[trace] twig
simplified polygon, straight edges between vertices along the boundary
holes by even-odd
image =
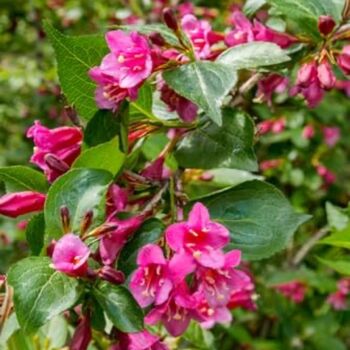
[[[309,252],[319,240],[323,238],[329,231],[329,227],[323,227],[310,238],[300,249],[296,254],[292,262],[293,265],[295,266],[299,265]]]
[[[164,185],[156,194],[147,204],[142,211],[141,215],[142,214],[145,215],[145,216],[152,212],[153,210],[161,199],[165,191],[168,189],[169,184],[168,182],[164,184]]]

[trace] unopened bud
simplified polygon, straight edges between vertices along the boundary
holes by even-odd
[[[317,68],[318,78],[322,88],[329,90],[333,88],[336,82],[336,78],[333,72],[332,67],[328,61],[324,60]]]
[[[70,213],[68,207],[64,206],[63,205],[60,209],[61,220],[63,229],[64,232],[67,233],[71,231],[70,226]]]
[[[160,33],[156,32],[154,32],[149,35],[149,37],[150,41],[154,44],[158,46],[164,46],[166,44],[165,40]]]
[[[336,25],[336,23],[332,17],[328,15],[323,15],[319,17],[318,22],[318,27],[319,31],[322,35],[326,36],[332,32]]]
[[[96,228],[87,235],[87,236],[92,237],[92,236],[96,237],[100,237],[108,234],[112,232],[117,229],[119,225],[116,223],[109,222],[111,223],[106,223]]]
[[[51,258],[53,254],[55,248],[56,242],[55,240],[52,240],[48,246],[47,245],[46,252],[47,256]]]
[[[49,153],[47,154],[46,154],[44,158],[45,162],[51,169],[60,173],[60,174],[64,173],[69,170],[69,166],[62,160],[57,157],[56,155]]]
[[[120,284],[124,283],[125,279],[125,276],[123,272],[116,270],[110,266],[104,266],[99,270],[98,274],[100,278],[109,282],[113,284]]]
[[[82,221],[81,222],[80,228],[80,232],[82,235],[88,230],[92,223],[93,215],[93,211],[91,210],[89,210],[85,215]]]
[[[176,32],[179,28],[178,22],[175,15],[174,11],[170,8],[165,8],[163,11],[163,19],[168,28]]]

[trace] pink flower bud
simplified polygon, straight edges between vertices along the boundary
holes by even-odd
[[[339,66],[346,75],[350,74],[350,45],[348,45],[343,48],[342,53],[338,56],[338,60],[337,61]]]
[[[164,46],[166,44],[165,40],[160,33],[156,32],[154,32],[149,35],[149,37],[150,41],[154,44],[158,46]]]
[[[340,134],[340,129],[337,127],[324,127],[322,130],[324,138],[325,143],[330,147],[333,147],[338,141],[341,135]]]
[[[90,253],[89,249],[82,241],[79,237],[71,233],[64,235],[55,245],[52,257],[53,267],[57,270],[61,272],[65,273],[71,276],[76,277],[84,276],[86,274],[88,267],[88,263],[87,263]]]
[[[297,84],[303,86],[309,86],[311,82],[314,82],[317,78],[317,66],[315,61],[313,61],[302,65],[299,70],[297,76]]]
[[[69,349],[72,350],[85,350],[87,349],[92,338],[92,334],[90,322],[90,315],[85,315],[87,316],[83,316],[78,325],[75,331],[70,344]]]
[[[332,89],[334,86],[336,82],[336,78],[333,72],[332,67],[328,61],[324,60],[317,68],[317,74],[321,87],[327,90]]]
[[[5,195],[0,198],[0,214],[10,217],[15,218],[22,215],[42,210],[44,206],[46,196],[42,193],[27,191],[22,192],[10,193]]]
[[[286,122],[284,118],[279,118],[273,122],[273,124],[271,128],[272,133],[277,134],[283,132],[285,128],[286,124]]]
[[[303,138],[308,139],[309,139],[313,138],[315,134],[315,130],[313,126],[314,125],[309,124],[307,125],[303,128],[302,134]]]
[[[165,8],[163,11],[163,19],[165,23],[168,27],[169,28],[174,31],[178,31],[179,27],[174,11],[170,8]]]
[[[105,280],[113,284],[120,284],[124,283],[125,279],[125,276],[123,272],[116,270],[110,266],[104,266],[99,270],[98,275],[101,279]]]
[[[318,27],[319,31],[322,35],[326,36],[332,32],[336,25],[336,23],[332,17],[328,15],[323,15],[319,17],[318,22]]]

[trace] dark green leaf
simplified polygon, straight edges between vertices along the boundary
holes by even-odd
[[[211,119],[218,125],[222,124],[221,106],[224,98],[235,85],[237,81],[237,75],[235,71],[230,69],[225,65],[212,62],[202,61],[187,64],[175,69],[164,72],[163,77],[167,84],[174,89],[177,93],[198,105],[207,115]]]
[[[242,250],[245,259],[252,260],[256,260],[268,257],[280,251],[286,247],[298,227],[310,217],[308,216],[295,213],[292,207],[282,193],[273,186],[261,181],[254,180],[242,184],[238,186],[201,199],[201,200],[209,209],[212,219],[224,224],[230,230],[231,238],[231,243],[229,248],[237,248]]]
[[[251,16],[258,10],[263,6],[266,4],[266,0],[247,0],[244,5],[243,10],[247,16]]]
[[[117,286],[106,283],[102,283],[93,289],[93,293],[96,299],[114,325],[116,327],[123,332],[129,333],[141,331],[143,328],[143,313],[137,303],[132,296],[128,289],[123,286]]]
[[[99,169],[109,171],[112,175],[116,175],[119,171],[123,165],[125,158],[125,154],[119,150],[119,140],[117,136],[115,138],[107,142],[88,149],[83,152],[75,161],[72,166],[74,168],[82,168]]]
[[[350,275],[350,260],[329,260],[318,257],[317,260],[323,264],[341,274],[348,276]]]
[[[69,277],[53,269],[50,265],[50,259],[45,257],[29,257],[15,264],[10,270],[8,274],[8,282],[14,289],[14,301],[17,318],[22,328],[26,332],[31,332],[37,329],[50,319],[73,306],[77,301],[80,294],[77,280]]]
[[[26,239],[31,250],[33,255],[38,255],[40,254],[44,244],[45,224],[44,214],[40,213],[32,217],[27,226],[26,231]]]
[[[62,89],[68,100],[77,110],[80,116],[86,119],[91,119],[98,110],[94,97],[96,86],[94,82],[89,78],[88,73],[89,69],[99,64],[108,51],[104,38],[100,35],[94,35],[74,37],[64,35],[58,31],[47,22],[44,22],[44,28],[55,50],[57,62],[58,74]]]
[[[347,228],[341,231],[335,233],[319,241],[320,244],[324,244],[342,248],[350,249],[350,227],[347,227]]]
[[[77,230],[83,217],[88,211],[92,210],[94,214],[94,227],[104,221],[105,211],[105,197],[107,189],[112,179],[112,175],[107,171],[91,169],[73,169],[68,172],[55,181],[49,190],[45,205],[45,212],[46,234],[49,238],[56,239],[61,237],[63,233],[61,223],[60,212],[60,208],[64,206],[68,207],[70,213],[73,230]]]
[[[48,187],[48,183],[44,175],[40,172],[28,167],[24,166],[12,166],[10,167],[6,167],[0,168],[0,180],[4,182],[6,186],[7,192],[30,191],[35,191],[43,193],[47,191]]]
[[[218,57],[216,62],[228,65],[231,68],[235,70],[256,68],[260,67],[273,65],[282,63],[288,61],[290,59],[284,51],[277,45],[273,43],[263,42],[252,42],[233,47],[225,51]]]
[[[254,125],[251,119],[243,113],[227,108],[223,110],[223,124],[221,128],[215,124],[210,122],[188,133],[180,142],[175,153],[175,157],[181,167],[188,168],[198,168],[202,169],[223,168],[229,168],[255,171],[258,169],[256,159],[253,148],[254,130]]]
[[[155,119],[155,116],[153,115],[152,108],[153,103],[152,102],[153,98],[153,94],[151,86],[149,84],[145,83],[140,89],[138,93],[138,98],[134,101],[130,103],[130,118],[133,119],[139,117],[143,118],[146,117],[150,119]]]
[[[165,229],[164,224],[159,220],[154,218],[147,221],[140,227],[134,235],[132,239],[126,244],[121,253],[119,260],[118,266],[127,276],[137,267],[136,260],[139,249],[146,245],[150,243],[154,243],[158,241]]]

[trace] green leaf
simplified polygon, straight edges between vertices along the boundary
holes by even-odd
[[[72,168],[82,168],[99,169],[109,171],[112,175],[116,175],[122,167],[125,159],[125,154],[119,150],[119,140],[117,136],[115,138],[107,142],[88,149],[83,152],[73,163]]]
[[[166,25],[162,24],[144,24],[140,25],[128,25],[118,26],[118,28],[127,31],[136,31],[140,33],[145,35],[149,35],[155,32],[156,32],[162,35],[166,42],[173,46],[175,45],[179,45],[179,42],[176,36],[173,31],[169,29]]]
[[[232,47],[225,51],[217,58],[216,62],[227,65],[231,68],[235,70],[244,69],[249,69],[278,64],[291,60],[290,59],[287,54],[277,45],[273,43],[263,42],[252,42]]]
[[[297,228],[309,218],[309,216],[295,213],[292,207],[282,193],[273,186],[265,182],[254,180],[242,184],[238,186],[201,199],[201,202],[208,207],[212,219],[221,223],[229,229],[231,237],[231,241],[229,248],[237,248],[242,250],[245,259],[252,260],[256,260],[269,257],[285,248],[289,242]]]
[[[77,280],[69,277],[53,269],[50,265],[51,259],[44,257],[30,257],[20,261],[12,266],[8,274],[8,282],[14,289],[14,303],[17,317],[22,329],[26,332],[33,332],[50,319],[73,306],[77,301],[80,295]]]
[[[78,37],[64,35],[54,28],[48,22],[44,22],[44,28],[55,51],[57,61],[58,75],[62,89],[68,100],[77,110],[80,116],[87,120],[92,118],[98,109],[94,98],[96,86],[88,75],[89,69],[100,64],[103,57],[107,54],[108,50],[103,36],[99,35],[77,36]]]
[[[90,147],[96,146],[103,143],[109,141],[119,134],[120,126],[120,119],[118,114],[114,114],[108,110],[99,110],[88,123],[85,129],[84,134],[84,142]]]
[[[209,331],[200,326],[197,322],[192,321],[189,326],[185,333],[183,334],[183,338],[191,344],[197,349],[204,350],[211,350],[215,349],[215,344],[214,339],[215,341],[213,334]]]
[[[45,214],[41,213],[32,217],[29,222],[26,229],[26,239],[30,248],[32,252],[32,255],[38,255],[40,254],[44,244],[45,224],[45,220],[44,215]]]
[[[329,202],[326,203],[326,208],[327,220],[330,227],[337,230],[341,230],[345,228],[349,223],[349,214],[347,213],[347,209],[344,209],[336,206]]]
[[[94,220],[93,225],[94,227],[103,222],[105,218],[105,196],[109,185],[112,180],[112,176],[108,171],[93,169],[73,169],[68,172],[55,181],[49,190],[45,205],[45,212],[46,234],[50,239],[57,239],[61,237],[63,233],[61,223],[60,212],[60,208],[64,206],[68,207],[70,213],[72,226],[73,230],[78,230],[82,219],[87,212],[92,210]]]
[[[320,244],[324,244],[342,248],[350,249],[350,227],[347,227],[347,228],[341,231],[335,233],[323,239],[318,242]]]
[[[235,71],[230,69],[225,65],[212,62],[203,61],[187,64],[175,69],[164,72],[163,77],[167,84],[172,88],[180,95],[190,100],[199,106],[207,115],[211,119],[218,125],[222,125],[221,106],[224,98],[235,85],[237,81],[237,75]]]
[[[152,110],[153,100],[153,94],[151,86],[149,84],[145,83],[146,84],[143,84],[138,93],[138,98],[134,101],[130,103],[130,118],[134,119],[141,116],[142,118],[146,117],[150,119],[156,119],[156,118],[153,114]]]
[[[263,6],[266,4],[266,0],[247,0],[244,5],[243,9],[244,13],[248,16],[251,16],[258,10]]]
[[[143,313],[137,303],[132,296],[128,289],[123,286],[118,285],[118,286],[107,283],[102,283],[93,289],[93,293],[96,299],[114,325],[116,327],[123,332],[128,333],[137,332],[143,330]]]
[[[325,259],[318,257],[317,260],[321,263],[330,268],[341,274],[349,276],[350,274],[350,261],[348,260],[331,260]]]
[[[331,15],[336,21],[340,21],[342,9],[344,4],[344,0],[271,0],[267,0],[269,4],[270,4],[286,17],[286,18],[295,22],[299,34],[304,34],[308,36],[311,36],[315,39],[320,40],[320,35],[318,31],[318,19],[320,15]]]
[[[7,192],[31,191],[35,191],[43,193],[47,191],[48,187],[48,183],[44,175],[40,172],[31,168],[24,166],[13,166],[9,167],[4,167],[0,168],[0,180],[5,183]]]
[[[222,128],[211,122],[207,123],[191,132],[187,133],[183,139],[179,143],[175,153],[175,157],[180,166],[187,168],[198,168],[202,169],[223,168],[229,168],[256,171],[258,168],[256,159],[253,148],[254,130],[254,125],[252,120],[245,114],[227,108],[223,110],[223,123]]]
[[[139,249],[147,244],[151,243],[155,243],[159,240],[163,233],[165,228],[164,224],[159,220],[154,218],[147,221],[138,229],[131,240],[126,244],[121,253],[120,258],[118,264],[118,268],[122,270],[126,275],[128,275],[137,268],[136,260]]]

